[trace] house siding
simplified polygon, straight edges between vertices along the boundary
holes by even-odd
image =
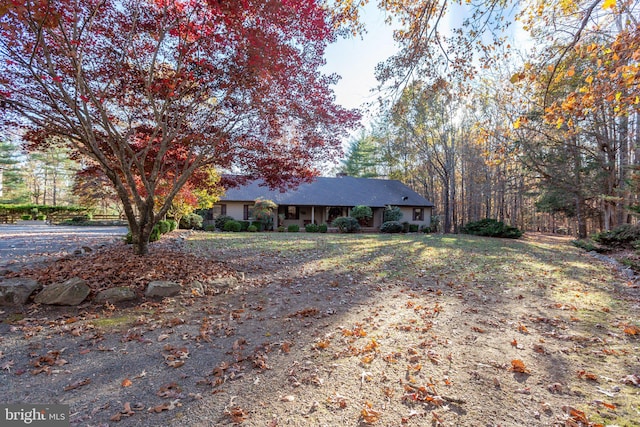
[[[225,202],[227,205],[227,215],[239,221],[244,221],[244,206],[248,204],[253,206],[253,202]]]
[[[310,183],[302,184],[294,190],[283,192],[268,189],[258,181],[252,181],[244,185],[232,188],[221,198],[220,203],[226,205],[226,214],[237,220],[244,220],[245,205],[253,205],[255,199],[259,197],[272,200],[279,205],[277,214],[284,214],[287,205],[297,207],[298,217],[280,221],[277,217],[274,225],[287,226],[297,224],[302,228],[308,223],[322,224],[329,224],[334,217],[348,215],[353,206],[362,205],[372,207],[373,217],[368,225],[378,229],[382,224],[384,216],[384,207],[388,205],[399,206],[403,214],[401,221],[424,227],[430,226],[433,204],[399,181],[391,180],[383,180],[349,177],[331,178],[321,177]],[[424,209],[423,220],[414,220],[414,208]]]

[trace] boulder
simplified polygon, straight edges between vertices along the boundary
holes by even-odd
[[[237,278],[233,276],[229,276],[225,277],[221,277],[217,278],[209,279],[208,283],[210,286],[222,289],[230,288],[231,289],[237,289],[239,285],[239,282]]]
[[[112,304],[127,301],[135,300],[137,296],[134,290],[125,286],[117,287],[104,290],[98,293],[94,299],[95,303],[103,303],[108,302]]]
[[[182,287],[178,283],[169,281],[153,281],[148,284],[145,294],[146,297],[164,297],[175,296],[181,291]]]
[[[195,281],[191,283],[190,288],[193,295],[198,296],[204,296],[206,291],[205,287],[202,283],[198,281]]]
[[[11,279],[6,279],[0,282],[0,306],[5,305],[22,305],[26,303],[29,297],[35,290],[40,288],[41,286],[37,281],[27,278],[13,278]]]
[[[82,278],[74,277],[63,283],[55,283],[44,288],[41,292],[37,294],[34,300],[37,303],[49,305],[69,305],[71,306],[78,305],[86,299],[90,292],[90,288]]]

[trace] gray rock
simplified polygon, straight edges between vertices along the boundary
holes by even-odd
[[[153,281],[148,284],[145,294],[146,297],[164,297],[175,296],[181,291],[182,287],[177,283],[169,281]]]
[[[41,285],[35,280],[27,278],[13,278],[11,279],[6,279],[0,282],[0,306],[7,305],[22,305],[26,303],[30,295],[37,289],[41,288]]]
[[[192,293],[197,293],[198,296],[204,296],[206,291],[205,287],[202,283],[198,281],[193,281],[190,286]]]
[[[225,277],[222,277],[209,279],[208,284],[213,287],[227,289],[225,288],[237,289],[239,285],[239,282],[237,278],[233,276],[229,276]]]
[[[65,282],[53,284],[46,287],[35,297],[35,302],[37,303],[49,305],[69,305],[71,306],[78,305],[87,298],[90,292],[90,289],[84,280],[77,277],[73,277]]]
[[[98,293],[94,300],[97,303],[103,303],[108,302],[114,304],[119,302],[135,300],[137,296],[134,290],[128,287],[124,286],[122,287],[118,287],[107,289]]]

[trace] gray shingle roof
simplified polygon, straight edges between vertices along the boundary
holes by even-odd
[[[270,199],[279,205],[316,206],[350,206],[362,205],[373,207],[383,207],[387,205],[400,206],[433,207],[433,203],[429,201],[399,181],[378,179],[358,178],[345,176],[343,177],[318,177],[311,183],[302,184],[295,189],[282,192],[278,190],[271,190],[260,181],[256,180],[240,186],[228,189],[225,195],[221,198],[220,202],[242,201],[251,202],[258,198]]]

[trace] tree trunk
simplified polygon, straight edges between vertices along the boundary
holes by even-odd
[[[138,205],[139,211],[136,216],[130,206],[125,206],[125,211],[132,237],[132,241],[133,251],[135,255],[147,255],[149,252],[149,239],[156,221],[154,214],[154,202],[152,198],[147,198],[142,204]]]
[[[576,217],[578,224],[578,238],[582,239],[587,238],[587,226],[584,212],[585,202],[583,198],[579,196],[576,196]]]
[[[138,233],[132,233],[133,251],[135,255],[147,255],[149,252],[148,244],[149,244],[150,231],[145,231],[145,227],[140,228]]]

